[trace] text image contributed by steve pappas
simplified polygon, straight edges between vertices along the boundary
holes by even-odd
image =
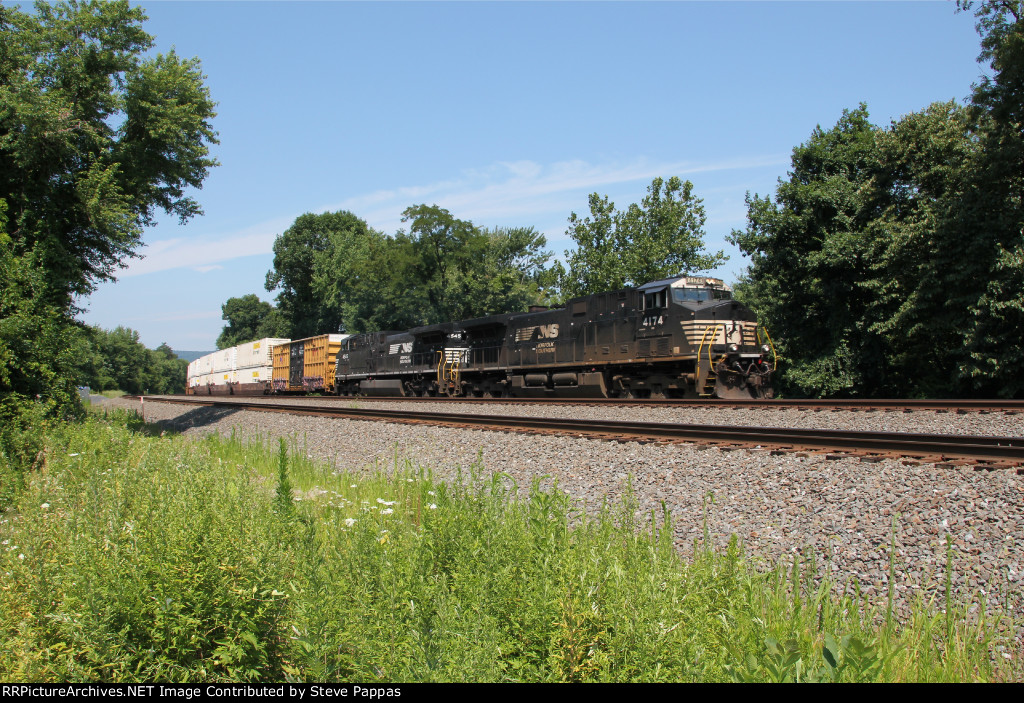
[[[367,701],[399,698],[402,694],[400,686],[348,684],[142,684],[135,685],[121,684],[1,684],[0,689],[0,698],[22,698],[31,699],[54,698],[152,698],[188,700],[204,698],[245,699],[316,700],[349,699]]]

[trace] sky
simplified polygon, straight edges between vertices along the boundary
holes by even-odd
[[[138,331],[144,345],[211,351],[223,326],[221,307],[227,299],[253,293],[272,303],[275,294],[264,289],[274,241],[301,213],[349,210],[387,234],[402,228],[401,211],[414,204],[436,204],[479,226],[532,226],[546,235],[549,250],[562,259],[573,243],[565,234],[569,213],[588,214],[587,194],[607,195],[620,209],[641,200],[654,176],[690,179],[706,210],[706,248],[731,257],[714,274],[734,283],[747,263],[725,237],[746,224],[745,194],[771,195],[788,170],[793,148],[808,140],[816,126],[830,128],[846,110],[866,102],[873,123],[884,126],[935,101],[965,100],[982,73],[974,18],[947,2],[773,2],[177,2],[143,2],[156,51],[199,58],[218,112],[212,123],[221,141],[210,150],[220,164],[193,195],[205,212],[183,226],[168,216],[146,231],[141,256],[80,302],[84,322],[110,329],[122,324]]]

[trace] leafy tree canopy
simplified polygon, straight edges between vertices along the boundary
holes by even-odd
[[[770,326],[786,359],[782,379],[789,392],[814,395],[1024,396],[1024,344],[1020,332],[1024,325],[1024,131],[1021,127],[1024,108],[1024,25],[1021,2],[961,3],[961,9],[975,8],[983,44],[980,58],[992,71],[975,88],[970,106],[939,102],[881,129],[870,124],[865,106],[845,114],[831,131],[816,129],[809,141],[794,150],[791,177],[779,182],[774,199],[748,196],[748,227],[731,238],[752,259],[747,278],[738,290]]]
[[[29,257],[47,270],[48,296],[60,305],[69,305],[72,297],[90,292],[100,280],[113,278],[114,271],[138,251],[143,227],[152,224],[159,209],[177,216],[182,222],[201,212],[197,202],[185,192],[199,187],[216,160],[209,157],[209,144],[218,143],[210,122],[215,112],[197,59],[182,59],[174,52],[145,57],[154,40],[142,28],[143,10],[123,0],[112,2],[71,2],[37,2],[34,14],[0,5],[0,196],[7,202],[12,253]]]
[[[554,284],[554,276],[545,266],[550,257],[544,237],[531,227],[485,229],[454,217],[450,212],[435,205],[416,205],[405,210],[403,216],[410,228],[389,236],[371,229],[363,220],[348,212],[304,214],[275,242],[275,268],[267,276],[267,288],[279,287],[278,307],[293,338],[342,330],[350,333],[411,328],[418,325],[484,316],[495,313],[524,310],[541,301]]]
[[[227,323],[217,341],[217,349],[224,349],[248,342],[268,337],[286,337],[287,324],[280,312],[269,303],[262,301],[253,293],[237,298],[230,298],[222,307],[223,318]]]
[[[336,249],[345,247],[345,242],[367,234],[367,223],[350,212],[340,211],[335,213],[307,214],[300,215],[290,227],[275,239],[273,269],[266,274],[266,291],[277,291],[277,308],[286,321],[289,338],[300,338],[338,331],[342,323],[340,307],[326,300],[314,290],[314,281],[317,275],[317,263]]]
[[[98,327],[88,327],[80,330],[75,342],[74,356],[76,364],[75,378],[78,385],[88,386],[94,390],[120,390],[133,394],[168,394],[184,392],[188,362],[177,357],[171,348],[165,343],[153,350],[146,348],[141,342],[137,331],[120,326],[112,330],[104,330]]]
[[[580,218],[575,212],[570,215],[567,233],[577,244],[576,250],[565,252],[568,268],[562,278],[562,291],[566,298],[607,291],[691,272],[715,268],[727,259],[723,252],[706,253],[703,244],[705,215],[703,201],[693,195],[693,183],[672,177],[667,180],[655,177],[640,205],[632,204],[623,212],[617,211],[613,203],[595,193],[589,196],[590,217]]]

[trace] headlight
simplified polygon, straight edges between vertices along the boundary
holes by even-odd
[[[769,345],[766,344],[761,346],[761,353],[766,355],[770,353],[770,349]]]
[[[739,347],[737,344],[733,343],[728,346],[728,349],[729,353],[735,354],[739,352]]]

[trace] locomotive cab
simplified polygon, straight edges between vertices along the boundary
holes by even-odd
[[[745,306],[733,299],[732,289],[720,279],[694,276],[681,277],[652,282],[640,287],[643,314],[639,337],[657,329],[657,334],[670,333],[681,341],[680,347],[687,348],[696,356],[695,384],[698,395],[713,395],[719,397],[763,397],[771,393],[770,376],[776,363],[769,346],[762,344],[755,315]]]

